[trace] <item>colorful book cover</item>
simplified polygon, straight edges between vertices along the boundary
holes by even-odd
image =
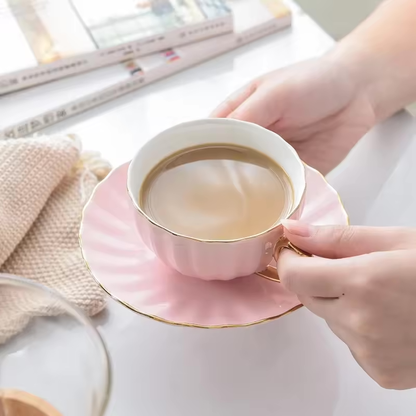
[[[194,65],[289,26],[291,22],[291,11],[279,0],[230,0],[229,3],[235,17],[235,33],[228,34],[156,53],[128,61],[124,63],[101,68],[87,73],[67,78],[0,97],[0,139],[22,137],[55,123],[139,88],[145,85]]]
[[[83,71],[135,57],[231,31],[233,27],[231,11],[224,0],[0,0],[0,94]],[[19,71],[26,71],[21,78],[10,75]]]

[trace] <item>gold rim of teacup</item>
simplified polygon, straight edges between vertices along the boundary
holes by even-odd
[[[142,210],[137,201],[137,195],[134,196],[128,185],[128,180],[131,164],[134,158],[130,163],[127,174],[127,191],[131,201],[135,209],[144,219],[160,229],[165,231],[174,236],[204,243],[210,243],[223,244],[234,243],[254,239],[264,235],[274,230],[282,224],[280,220],[267,229],[257,234],[239,238],[238,239],[222,240],[216,240],[202,239],[178,233],[163,226],[155,221]],[[301,206],[305,196],[307,184],[306,183],[306,174],[305,163],[300,158],[295,150],[289,143],[285,142],[293,154],[294,157],[300,165],[302,170],[304,182],[299,203],[294,206],[286,217],[287,218],[292,217]],[[266,129],[256,124],[239,120],[232,120],[244,124],[249,125],[259,130],[266,130]],[[196,124],[200,122],[200,120],[193,121],[182,123],[174,127],[182,127],[188,125]],[[280,166],[288,177],[291,178],[284,169]],[[221,119],[216,119],[216,122],[222,122]]]
[[[300,303],[281,314],[264,318],[260,320],[241,324],[228,324],[206,325],[192,323],[171,321],[160,317],[156,315],[149,314],[138,309],[126,302],[116,296],[102,284],[92,271],[87,260],[83,247],[82,238],[82,229],[85,213],[88,207],[92,201],[98,188],[103,185],[120,166],[113,169],[95,188],[85,205],[81,213],[81,219],[79,233],[78,237],[81,254],[88,270],[91,275],[97,283],[111,298],[139,315],[149,318],[156,321],[174,326],[178,326],[203,329],[223,329],[248,327],[272,321],[289,314],[303,307],[304,306]],[[347,221],[348,226],[350,223],[349,218],[344,206],[338,193],[334,190],[337,196]],[[307,168],[319,174],[328,186],[330,186],[324,176],[317,170],[302,162]]]

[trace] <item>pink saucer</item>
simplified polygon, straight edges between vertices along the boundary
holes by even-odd
[[[255,275],[239,278],[229,281],[205,281],[184,276],[175,271],[164,266],[143,243],[135,228],[129,199],[126,189],[128,163],[116,168],[103,182],[98,185],[84,209],[80,232],[80,243],[84,258],[93,276],[105,291],[121,303],[134,311],[162,322],[178,325],[207,328],[214,328],[248,326],[278,318],[302,306],[296,296],[287,291],[278,283],[274,283]],[[348,224],[348,217],[335,190],[326,182],[323,176],[312,168],[307,167],[307,186],[305,206],[302,220],[314,224]]]

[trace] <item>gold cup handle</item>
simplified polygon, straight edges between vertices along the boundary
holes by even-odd
[[[301,256],[307,257],[311,257],[312,255],[306,252],[292,244],[285,236],[282,236],[275,245],[273,257],[277,263],[279,257],[282,250],[285,249],[289,249],[293,251],[297,254]],[[268,265],[266,269],[262,271],[255,273],[259,276],[268,280],[275,282],[280,283],[280,279],[277,272],[277,268],[273,266]]]

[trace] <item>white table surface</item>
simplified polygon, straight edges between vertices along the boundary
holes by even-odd
[[[303,309],[270,323],[244,329],[206,330],[173,327],[144,318],[110,300],[107,311],[94,321],[106,340],[112,359],[114,381],[108,416],[331,416],[408,416],[416,414],[416,394],[415,390],[401,392],[384,390],[369,378],[354,361],[345,345],[334,336],[323,321]],[[116,166],[130,159],[136,150],[157,132],[181,121],[204,117],[227,95],[254,77],[272,69],[322,54],[333,45],[333,41],[307,16],[298,11],[292,29],[273,35],[143,89],[48,129],[46,133],[75,132],[83,138],[85,148],[98,150]],[[344,163],[329,176],[329,180],[340,193],[353,224],[384,225],[416,225],[416,140],[416,124],[411,116],[403,112],[377,127],[361,141]]]

